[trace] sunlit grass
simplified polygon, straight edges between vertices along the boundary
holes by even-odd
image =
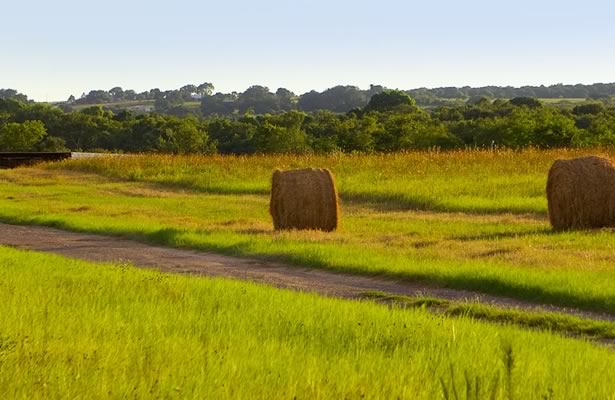
[[[610,349],[547,333],[520,329],[511,326],[491,325],[462,317],[453,318],[434,315],[422,309],[401,310],[364,302],[351,302],[285,291],[243,282],[195,278],[71,260],[57,256],[0,248],[0,388],[3,398],[297,398],[382,398],[434,399],[456,390],[465,394],[469,383],[477,398],[519,399],[542,398],[612,398],[615,388],[612,367],[615,355]]]
[[[380,155],[354,155],[342,154],[323,156],[319,155],[211,156],[188,156],[152,155],[115,158],[74,160],[66,163],[52,164],[48,168],[89,172],[116,178],[155,183],[219,194],[267,194],[272,170],[310,166],[331,168],[335,175],[343,199],[379,204],[390,208],[482,212],[543,213],[547,210],[544,192],[547,171],[554,159],[572,157],[590,153],[608,154],[609,150],[571,150],[563,149],[544,151],[530,149],[518,152],[508,150],[489,151],[416,152]]]
[[[519,152],[508,150],[483,151],[417,152],[375,155],[354,155],[350,154],[322,155],[181,156],[165,155],[152,155],[73,160],[66,163],[49,164],[47,168],[88,172],[116,178],[153,183],[160,183],[212,193],[229,194],[268,194],[272,169],[278,168],[323,167],[334,171],[342,198],[379,204],[391,208],[450,211],[533,213],[546,213],[546,203],[544,194],[547,172],[553,160],[591,154],[609,155],[610,149],[577,149],[537,150],[529,149]]]
[[[357,273],[388,275],[403,279],[420,280],[440,286],[470,289],[489,293],[615,313],[615,244],[610,231],[554,233],[549,227],[545,212],[544,183],[547,170],[553,158],[580,155],[579,151],[529,151],[520,152],[486,152],[414,153],[380,156],[347,156],[175,157],[167,156],[109,158],[52,164],[45,169],[31,168],[0,172],[0,218],[6,221],[52,225],[67,229],[121,235],[166,245],[201,249],[239,255],[272,258],[294,264]],[[268,180],[271,169],[296,167],[304,165],[326,166],[335,169],[343,198],[341,229],[331,234],[316,232],[274,233],[268,213]],[[424,207],[413,206],[402,197],[417,194],[425,198]],[[525,176],[525,184],[505,184],[516,176]],[[348,190],[354,185],[357,189],[350,196]]]

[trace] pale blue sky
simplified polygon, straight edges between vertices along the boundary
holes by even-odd
[[[520,0],[503,2],[479,0],[403,1],[396,0],[313,1],[217,1],[177,0],[173,1],[111,0],[96,2],[81,0],[21,0],[3,1],[0,10],[0,88],[15,88],[37,100],[62,100],[92,89],[109,89],[116,85],[141,91],[152,88],[171,89],[190,83],[213,82],[217,91],[242,91],[252,84],[261,84],[272,88],[285,87],[298,93],[313,89],[321,90],[339,84],[350,84],[365,88],[371,83],[406,89],[418,87],[506,85],[615,82],[615,1]]]

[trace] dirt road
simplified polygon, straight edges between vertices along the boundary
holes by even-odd
[[[598,320],[615,320],[615,316],[548,305],[539,305],[508,298],[481,294],[474,292],[432,287],[423,284],[382,278],[338,273],[324,270],[298,267],[268,261],[220,255],[211,253],[149,245],[124,238],[69,232],[52,228],[36,226],[19,226],[0,223],[0,244],[17,248],[54,253],[74,258],[98,262],[129,262],[137,267],[152,268],[165,272],[224,277],[253,281],[278,287],[302,291],[311,291],[330,296],[346,298],[357,298],[369,291],[380,291],[390,294],[410,296],[427,296],[450,300],[474,300],[502,307],[516,307],[560,312]]]

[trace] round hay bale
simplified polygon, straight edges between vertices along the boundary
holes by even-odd
[[[270,206],[270,210],[275,230],[302,229],[320,230],[329,232],[337,229],[339,214],[338,196],[333,176],[329,170],[308,168],[303,169],[284,171],[277,170],[273,171]]]
[[[608,159],[595,156],[590,156],[567,160],[555,160],[549,172],[546,189],[547,193],[549,218],[554,229],[559,230],[610,227],[615,226],[615,166]]]

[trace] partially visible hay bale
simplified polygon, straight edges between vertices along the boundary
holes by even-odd
[[[549,171],[547,186],[547,191],[549,218],[553,228],[557,230],[572,229],[595,228],[615,226],[615,167],[609,159],[593,156],[589,156],[570,160],[556,160]]]
[[[298,229],[309,229],[327,231],[334,231],[338,225],[339,212],[338,197],[333,176],[329,170],[308,168],[288,171],[274,170],[272,178],[272,185],[270,205],[270,212],[273,220],[275,230]]]

